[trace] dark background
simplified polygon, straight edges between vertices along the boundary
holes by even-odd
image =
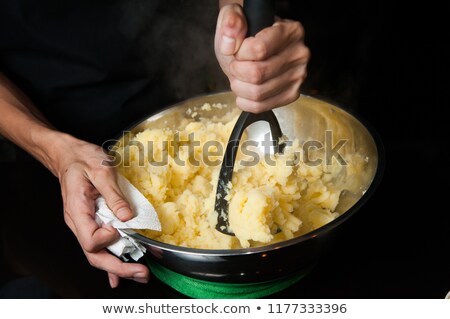
[[[308,277],[274,297],[301,298],[443,298],[450,289],[450,211],[448,204],[449,159],[447,122],[450,88],[448,61],[449,57],[449,4],[436,5],[430,2],[404,5],[398,1],[306,1],[278,1],[279,16],[301,20],[307,32],[306,42],[312,52],[307,81],[302,88],[304,93],[326,97],[339,103],[371,124],[381,136],[386,150],[386,170],[380,187],[364,208],[349,220],[331,250],[326,254]],[[61,207],[57,180],[36,163],[30,162],[25,166],[16,162],[17,151],[3,141],[0,150],[3,164],[0,169],[5,203],[2,208],[0,283],[0,296],[25,297],[123,298],[150,297],[168,298],[181,296],[153,277],[147,286],[124,280],[116,290],[109,289],[106,273],[90,267],[75,238],[64,224],[61,209],[55,211],[55,205]],[[179,83],[175,100],[223,89],[223,79],[212,79],[211,85],[185,86]],[[189,1],[179,1],[185,11],[190,9]],[[214,22],[207,26],[213,32]],[[43,213],[49,220],[41,221]],[[26,213],[18,217],[17,211]],[[28,223],[20,224],[25,217]]]

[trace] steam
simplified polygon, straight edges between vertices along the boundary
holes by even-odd
[[[138,41],[139,57],[144,60],[146,70],[151,77],[158,77],[163,85],[170,90],[175,98],[179,100],[206,93],[228,90],[229,86],[228,82],[216,60],[214,52],[214,35],[218,11],[218,1],[210,0],[169,0],[159,1],[141,0],[132,0],[127,3],[123,11],[125,16],[121,21],[121,30],[125,36]]]

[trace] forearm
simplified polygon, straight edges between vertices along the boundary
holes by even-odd
[[[230,4],[237,3],[241,5],[243,5],[243,1],[245,0],[219,0],[219,7],[221,8],[226,5]]]
[[[22,92],[2,74],[0,72],[0,134],[7,138],[19,146],[32,155],[47,167],[53,174],[57,175],[56,170],[56,162],[58,143],[56,142],[66,135],[54,129],[45,118],[26,96],[23,92]]]

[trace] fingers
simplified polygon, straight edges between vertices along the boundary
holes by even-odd
[[[108,277],[111,288],[115,288],[119,285],[120,279],[120,277],[114,274],[108,272]]]
[[[95,253],[84,252],[90,264],[94,267],[107,271],[111,287],[116,288],[119,282],[119,277],[128,279],[133,280],[140,283],[147,283],[150,277],[149,269],[145,266],[141,264],[137,263],[126,263],[122,261],[116,257],[112,255],[105,250],[102,250]]]
[[[264,61],[241,61],[235,60],[230,63],[230,73],[233,79],[252,84],[259,85],[277,77],[281,76],[290,70],[296,68],[300,68],[306,65],[310,55],[309,50],[306,46],[300,45],[302,46],[294,46],[286,50],[282,53],[274,56]]]
[[[302,26],[297,22],[286,20],[277,21],[272,27],[264,29],[254,37],[245,39],[237,53],[233,56],[236,58],[229,63],[228,74],[232,91],[237,95],[236,104],[245,111],[257,113],[288,104],[296,100],[299,96],[300,87],[306,77],[306,67],[310,57],[309,49],[303,44],[304,32]]]
[[[235,3],[231,5],[227,5],[222,8],[219,14],[216,31],[216,46],[219,53],[225,56],[232,56],[237,52],[245,37],[247,30],[246,20],[241,7]]]
[[[77,183],[76,174],[68,174],[64,188],[65,194],[65,220],[70,229],[74,232],[90,264],[95,267],[99,268],[108,272],[108,276],[111,287],[114,288],[118,286],[120,277],[131,279],[137,282],[144,283],[148,282],[149,276],[149,272],[147,268],[140,264],[128,264],[123,262],[106,251],[105,247],[117,241],[120,237],[117,231],[110,225],[104,225],[101,227],[96,223],[94,218],[95,202],[95,197],[89,197],[85,194],[92,194],[91,190],[88,188],[93,186],[81,178],[82,183]]]
[[[252,78],[252,73],[247,72],[247,77],[245,76],[246,72],[239,71],[239,68],[233,69],[234,74],[241,72],[241,74],[236,76],[231,82],[232,90],[237,94],[236,104],[243,110],[254,113],[258,113],[288,104],[296,100],[300,94],[300,87],[306,77],[307,73],[306,69],[310,54],[307,47],[301,43],[292,46],[292,48],[285,49],[281,55],[277,55],[271,58],[267,61],[261,62],[243,64],[244,68],[253,68],[253,74],[258,74]]]
[[[110,226],[100,227],[95,220],[95,197],[91,196],[95,193],[93,187],[80,172],[73,172],[66,175],[63,188],[64,198],[64,204],[65,220],[67,224],[75,234],[81,245],[84,250],[90,252],[94,252],[107,246],[115,242],[121,236]]]
[[[215,49],[220,66],[229,79],[232,91],[237,95],[236,104],[243,110],[256,113],[291,103],[299,97],[299,89],[306,76],[306,66],[310,56],[309,49],[303,44],[304,30],[299,22],[278,19],[273,26],[263,29],[254,37],[245,38],[246,28],[246,21],[240,5],[230,5],[222,8],[219,16],[216,30]]]
[[[256,101],[244,98],[237,96],[236,103],[242,110],[253,113],[260,113],[277,107],[286,105],[296,100],[300,95],[299,88],[300,84],[288,87],[288,89],[275,96],[274,96],[262,101]]]
[[[59,165],[60,169],[58,176],[60,180],[62,195],[64,203],[64,220],[77,238],[90,264],[96,267],[107,271],[111,287],[117,287],[120,277],[128,278],[143,283],[148,281],[149,271],[146,267],[140,264],[125,263],[116,257],[107,252],[105,248],[117,241],[120,237],[119,233],[110,225],[99,226],[95,220],[95,200],[102,194],[108,205],[120,219],[126,220],[132,217],[133,215],[116,182],[116,177],[113,167],[100,165],[105,160],[105,156],[100,147],[82,141],[78,141],[68,148],[63,165]]]
[[[104,198],[108,206],[118,218],[122,221],[126,221],[134,217],[134,215],[129,205],[117,184],[116,174],[113,168],[105,166],[101,166],[93,171],[88,173],[90,181],[97,190]]]
[[[250,37],[244,40],[235,56],[236,60],[260,61],[265,60],[272,56],[281,52],[293,43],[297,43],[303,41],[304,35],[304,30],[299,22],[288,20],[284,20],[275,23],[272,27],[263,29],[254,37]]]
[[[78,240],[85,251],[90,252],[95,252],[116,242],[120,237],[120,236],[116,230],[110,226],[105,226],[99,227],[95,221],[93,221],[92,215],[84,214],[81,210],[78,218],[75,224],[77,227]]]
[[[238,96],[245,99],[261,102],[270,98],[278,95],[284,91],[289,90],[290,86],[296,86],[298,82],[302,81],[307,74],[304,66],[289,68],[288,70],[280,75],[261,84],[253,84],[235,79],[231,81],[231,88],[235,93]],[[283,105],[278,103],[274,107]]]

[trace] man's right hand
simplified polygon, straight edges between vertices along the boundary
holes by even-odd
[[[300,87],[306,77],[307,64],[310,58],[310,52],[304,42],[304,29],[298,21],[279,19],[273,25],[262,30],[253,37],[246,37],[247,25],[242,7],[235,2],[243,3],[242,1],[220,0],[222,6],[218,17],[215,41],[215,50],[217,59],[222,69],[229,79],[231,89],[236,95],[236,105],[244,111],[258,113],[294,102],[300,95]]]

